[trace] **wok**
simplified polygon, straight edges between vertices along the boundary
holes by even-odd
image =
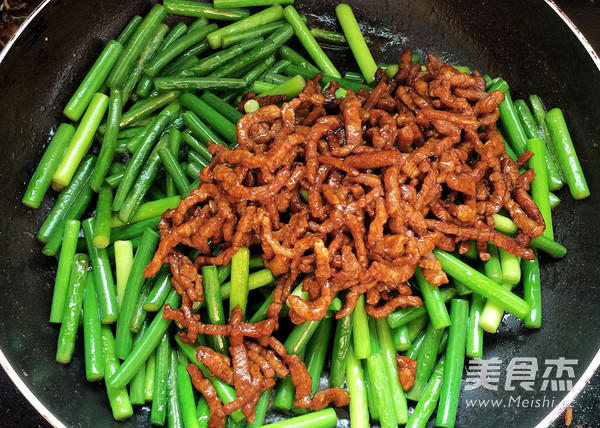
[[[502,2],[456,1],[348,1],[376,45],[372,48],[377,62],[395,62],[400,52],[408,46],[420,53],[433,52],[445,60],[502,77],[510,84],[513,99],[537,93],[549,107],[562,106],[591,189],[591,198],[575,203],[566,188],[557,193],[563,201],[554,214],[556,238],[570,250],[562,261],[542,257],[544,325],[540,331],[526,330],[518,320],[508,316],[497,335],[486,335],[484,359],[498,358],[503,362],[497,391],[481,388],[462,392],[457,425],[469,427],[548,424],[559,415],[567,402],[581,389],[599,363],[600,327],[599,245],[600,177],[594,166],[599,159],[600,129],[600,62],[590,54],[550,4],[540,0],[527,2],[512,0]],[[144,14],[154,2],[147,0],[118,1],[58,0],[45,2],[11,46],[0,57],[0,237],[0,276],[3,286],[0,301],[0,357],[3,366],[29,400],[55,426],[114,427],[103,384],[85,383],[82,348],[78,346],[72,363],[65,367],[54,362],[58,328],[47,323],[56,261],[43,256],[34,235],[50,208],[53,197],[47,197],[40,209],[31,211],[19,201],[49,139],[49,133],[63,121],[61,110],[107,41],[116,36],[134,14]],[[541,390],[546,359],[576,359],[572,375],[573,389],[565,401],[566,391]],[[526,391],[517,384],[515,391],[506,390],[506,368],[513,357],[535,358],[540,366],[532,391]],[[297,8],[308,15],[309,23],[333,29],[335,0],[297,0]],[[355,69],[347,48],[328,50],[335,64]],[[520,396],[524,399],[552,399],[551,405],[532,408],[507,404]],[[504,399],[505,409],[481,405],[467,408],[466,400]],[[119,426],[139,426],[148,422],[148,411],[137,411],[134,417]]]

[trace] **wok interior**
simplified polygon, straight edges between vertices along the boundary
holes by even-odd
[[[544,359],[564,357],[579,360],[574,372],[578,379],[598,350],[600,290],[595,281],[600,269],[593,261],[599,252],[595,214],[599,207],[598,188],[599,176],[594,170],[600,136],[600,99],[594,96],[600,88],[600,72],[572,33],[543,1],[535,7],[512,0],[491,6],[474,1],[446,2],[442,0],[417,2],[393,1],[349,2],[374,44],[372,48],[376,62],[394,62],[405,47],[421,53],[434,52],[443,59],[505,78],[515,99],[538,93],[548,107],[562,107],[593,195],[584,202],[574,202],[566,188],[557,193],[563,202],[554,213],[556,239],[569,249],[566,259],[558,261],[542,258],[544,324],[540,331],[526,331],[519,321],[509,316],[499,334],[485,336],[484,359],[498,357],[504,362],[498,391],[479,389],[462,393],[457,424],[467,426],[518,423],[527,426],[535,425],[551,410],[547,408],[518,409],[508,412],[483,407],[465,408],[466,399],[506,398],[521,394],[539,399],[545,395],[557,403],[566,392],[539,391]],[[0,234],[4,240],[0,255],[0,270],[3,280],[3,295],[0,301],[0,345],[8,360],[39,400],[67,426],[110,426],[114,424],[103,385],[85,382],[82,346],[77,345],[74,361],[65,368],[54,362],[58,328],[48,323],[56,260],[43,256],[35,235],[54,199],[48,196],[40,210],[29,210],[19,201],[49,139],[49,133],[63,121],[61,110],[107,41],[116,36],[134,14],[145,14],[153,2],[106,0],[102,2],[65,0],[51,2],[36,16],[0,65],[0,147],[1,215]],[[504,390],[505,369],[513,357],[535,357],[541,366],[533,392]],[[309,24],[334,30],[335,1],[297,1],[296,7],[309,16]],[[326,51],[341,69],[356,69],[348,49],[337,48]],[[149,411],[140,411],[120,426],[138,426],[147,422]]]

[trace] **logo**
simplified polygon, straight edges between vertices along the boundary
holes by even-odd
[[[464,390],[469,391],[476,390],[480,388],[491,391],[501,390],[516,393],[509,397],[508,401],[503,399],[491,400],[467,400],[467,407],[494,407],[551,408],[555,406],[555,398],[544,395],[540,397],[538,393],[571,391],[575,377],[575,367],[579,364],[577,359],[556,358],[540,359],[533,357],[515,357],[506,362],[499,358],[495,357],[487,359],[470,359],[467,369]]]

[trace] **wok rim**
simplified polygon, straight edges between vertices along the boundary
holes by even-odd
[[[19,391],[48,423],[56,428],[67,428],[37,397],[25,383],[6,357],[0,346],[0,365]],[[546,427],[559,418],[572,401],[580,394],[600,365],[600,348],[587,368],[573,387],[561,401],[537,424],[535,428],[542,428]],[[599,71],[600,71],[600,58],[590,43],[581,31],[553,0],[544,0],[547,5],[559,16],[584,47]],[[43,0],[23,22],[0,52],[0,65],[16,41],[27,29],[36,16],[54,0]]]

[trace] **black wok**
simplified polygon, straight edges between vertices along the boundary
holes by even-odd
[[[595,61],[550,5],[543,1],[422,1],[350,1],[358,19],[376,42],[374,51],[376,62],[394,62],[406,46],[420,53],[434,52],[444,59],[507,79],[514,98],[538,93],[548,106],[563,106],[593,196],[575,204],[566,188],[557,193],[563,201],[554,215],[556,238],[570,250],[562,261],[542,257],[544,324],[540,331],[528,331],[513,317],[506,318],[499,334],[486,336],[484,359],[497,357],[503,361],[497,392],[483,388],[462,392],[457,426],[533,426],[543,421],[544,426],[559,414],[566,391],[541,390],[546,359],[575,359],[572,395],[579,390],[598,363],[600,322],[599,247],[600,176],[595,169],[599,158],[600,130],[600,61]],[[49,132],[62,123],[62,108],[106,42],[117,35],[134,13],[144,14],[154,2],[141,0],[119,1],[58,0],[46,3],[0,59],[0,232],[0,277],[3,281],[0,302],[0,361],[21,389],[52,424],[83,427],[114,426],[103,385],[84,382],[83,355],[79,346],[72,363],[63,367],[54,362],[58,329],[47,323],[56,261],[43,256],[34,235],[51,205],[52,197],[47,197],[40,210],[28,210],[19,200],[48,140]],[[537,358],[539,369],[532,392],[521,389],[517,383],[515,391],[506,391],[505,372],[512,357]],[[297,0],[297,8],[308,15],[310,23],[333,29],[335,1]],[[329,50],[335,63],[352,69],[348,49]],[[505,399],[500,409],[481,405],[467,408],[467,399]],[[548,399],[552,404],[536,407],[513,404],[519,396],[524,399]],[[148,423],[148,411],[142,411],[120,426],[137,426]]]

